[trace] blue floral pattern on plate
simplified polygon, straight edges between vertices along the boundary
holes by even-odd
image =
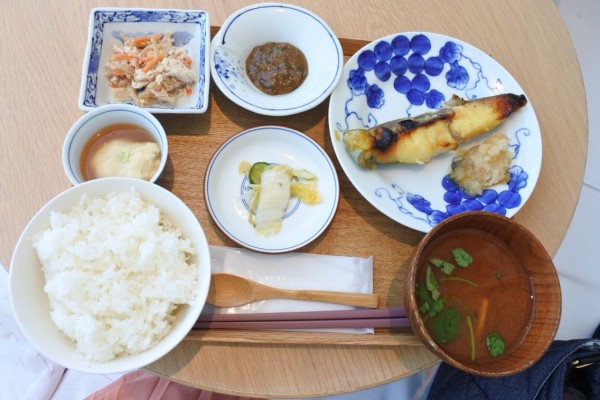
[[[209,67],[207,57],[209,38],[209,19],[207,13],[203,11],[169,10],[151,9],[112,9],[95,9],[91,12],[89,35],[89,41],[84,62],[84,74],[80,99],[80,108],[87,110],[108,103],[108,97],[105,82],[101,82],[104,78],[101,67],[112,51],[112,43],[120,40],[121,33],[134,37],[160,32],[169,31],[173,33],[175,45],[186,48],[196,65],[196,71],[199,77],[198,83],[192,98],[184,104],[168,107],[164,106],[146,108],[152,112],[204,112],[208,106]]]
[[[530,103],[495,130],[507,134],[514,154],[508,183],[487,189],[481,196],[468,196],[449,177],[453,155],[449,153],[438,156],[426,165],[379,165],[375,171],[360,168],[348,154],[342,142],[343,132],[349,129],[370,128],[381,123],[438,109],[454,94],[470,100],[506,92],[522,94],[523,90],[510,74],[494,60],[478,49],[457,39],[434,33],[411,32],[392,35],[376,40],[357,52],[345,65],[341,82],[332,94],[329,111],[329,125],[333,146],[342,167],[354,185],[367,200],[387,216],[411,228],[426,232],[445,218],[458,213],[473,210],[483,210],[512,216],[526,203],[537,181],[541,165],[542,147],[539,125]],[[483,137],[464,145],[469,146],[483,139]]]

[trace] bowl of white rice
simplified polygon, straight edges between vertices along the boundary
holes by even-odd
[[[10,299],[17,322],[25,335],[39,352],[54,362],[67,368],[89,373],[107,374],[125,372],[141,368],[162,357],[183,340],[192,328],[204,306],[210,283],[211,268],[208,245],[203,229],[191,210],[175,195],[162,187],[140,179],[115,177],[92,180],[70,188],[47,203],[28,223],[16,245],[9,272]]]

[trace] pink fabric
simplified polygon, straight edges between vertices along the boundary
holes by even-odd
[[[211,392],[186,386],[151,374],[142,370],[138,370],[125,375],[116,381],[86,398],[86,400],[137,400],[141,399],[154,400],[168,399],[169,400],[254,400],[247,397],[241,397]]]

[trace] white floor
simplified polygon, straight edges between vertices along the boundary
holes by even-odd
[[[554,259],[556,266],[559,271],[563,290],[567,290],[575,284],[581,289],[577,298],[572,297],[563,299],[563,311],[560,328],[558,334],[559,339],[568,338],[572,333],[578,337],[589,337],[600,322],[600,308],[590,304],[591,307],[581,307],[581,300],[587,298],[600,290],[600,274],[590,274],[583,276],[579,273],[584,265],[589,272],[598,266],[597,252],[599,243],[597,229],[600,224],[600,214],[597,208],[600,203],[600,79],[598,75],[598,67],[600,60],[600,0],[555,0],[571,35],[579,60],[584,80],[588,108],[589,136],[588,153],[584,183],[576,211],[567,235]],[[586,322],[577,324],[573,323],[574,320]]]
[[[579,58],[586,88],[590,130],[588,155],[586,173],[579,203],[568,233],[554,260],[560,275],[563,290],[567,291],[577,285],[579,296],[564,299],[562,320],[557,339],[568,339],[574,337],[589,337],[600,321],[600,306],[581,307],[582,299],[589,298],[600,289],[600,274],[584,275],[581,269],[585,267],[588,271],[598,264],[598,257],[595,251],[599,245],[596,230],[600,223],[600,214],[596,208],[600,202],[600,81],[597,68],[600,62],[600,0],[555,0],[569,30]],[[407,398],[419,399],[423,392],[423,383],[428,381],[434,371],[430,370],[407,379],[365,391],[348,395],[327,397],[332,400],[368,399],[379,400],[398,398],[400,393],[405,393]],[[73,399],[81,399],[119,378],[120,375],[90,375],[68,371],[62,380],[52,400]]]

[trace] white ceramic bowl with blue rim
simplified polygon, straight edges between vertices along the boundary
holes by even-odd
[[[212,77],[219,89],[233,102],[246,109],[259,114],[271,116],[279,116],[295,114],[311,109],[322,103],[333,90],[339,81],[343,65],[343,53],[339,40],[327,24],[319,17],[310,11],[294,5],[277,3],[260,3],[243,8],[228,17],[212,40],[210,56]],[[282,95],[269,95],[262,92],[252,84],[245,71],[245,62],[252,49],[268,42],[287,42],[301,50],[307,59],[308,67],[308,75],[300,87],[290,93]]]
[[[209,163],[205,177],[205,200],[209,213],[220,230],[232,240],[241,246],[262,253],[285,253],[301,248],[319,237],[328,227],[336,213],[339,200],[339,183],[336,171],[326,152],[312,139],[299,131],[279,126],[261,126],[242,131],[229,139],[217,150]],[[313,205],[304,204],[294,197],[290,197],[283,219],[280,231],[274,235],[264,236],[256,233],[253,225],[248,221],[250,214],[247,195],[251,189],[247,176],[239,172],[239,164],[244,161],[252,163],[265,162],[273,164],[286,164],[295,169],[305,169],[317,175],[317,189],[321,197],[321,202]]]
[[[436,110],[454,94],[468,100],[505,93],[526,94],[514,77],[499,63],[484,52],[459,39],[436,33],[422,32],[401,32],[378,39],[366,45],[350,58],[345,65],[341,81],[330,97],[328,121],[332,145],[342,168],[349,179],[366,200],[388,217],[412,229],[427,232],[444,219],[456,214],[473,210],[494,212],[511,217],[522,208],[531,195],[539,177],[542,160],[542,142],[539,124],[529,98],[526,106],[516,112],[494,130],[460,146],[469,147],[480,142],[494,132],[504,132],[509,138],[509,146],[513,153],[509,182],[488,188],[479,196],[469,196],[449,178],[454,152],[442,153],[424,165],[394,164],[380,165],[374,170],[359,167],[343,145],[343,132],[350,129],[368,129],[385,122]]]
[[[9,290],[12,308],[19,326],[32,345],[47,358],[64,367],[87,373],[101,374],[122,373],[141,368],[157,360],[166,354],[182,341],[193,327],[205,304],[211,279],[211,261],[208,243],[203,229],[194,214],[185,203],[171,192],[157,185],[138,179],[117,177],[93,180],[70,188],[53,198],[36,213],[27,225],[16,244],[11,261],[9,276]],[[198,279],[197,298],[189,305],[179,306],[170,332],[151,348],[137,354],[119,356],[109,361],[103,362],[86,360],[83,354],[77,350],[75,343],[60,331],[51,319],[48,296],[44,289],[45,280],[40,261],[32,244],[32,236],[51,227],[51,212],[67,212],[77,205],[84,194],[90,197],[97,197],[130,190],[135,189],[146,202],[153,204],[180,230],[185,238],[189,239],[196,253],[192,260],[198,267]]]
[[[175,105],[158,105],[144,108],[153,113],[203,113],[207,110],[209,103],[210,68],[208,58],[210,39],[210,22],[208,12],[199,10],[160,9],[140,8],[110,8],[104,7],[91,9],[86,50],[83,61],[82,76],[79,99],[79,108],[86,112],[103,105],[110,104],[109,88],[104,66],[112,54],[114,45],[117,44],[122,47],[122,41],[119,35],[123,33],[130,37],[136,37],[159,33],[172,32],[174,39],[174,45],[183,48],[192,60],[192,68],[198,76],[198,82],[193,85],[191,95],[180,96]]]
[[[63,166],[66,174],[72,184],[77,185],[85,181],[81,172],[80,165],[81,154],[87,142],[100,130],[108,126],[116,124],[131,124],[142,128],[149,132],[159,146],[161,153],[161,158],[159,166],[156,172],[149,181],[154,183],[164,170],[168,156],[168,141],[164,129],[158,120],[146,110],[135,106],[123,104],[114,104],[96,108],[80,117],[70,129],[66,136],[63,144],[62,155]]]

